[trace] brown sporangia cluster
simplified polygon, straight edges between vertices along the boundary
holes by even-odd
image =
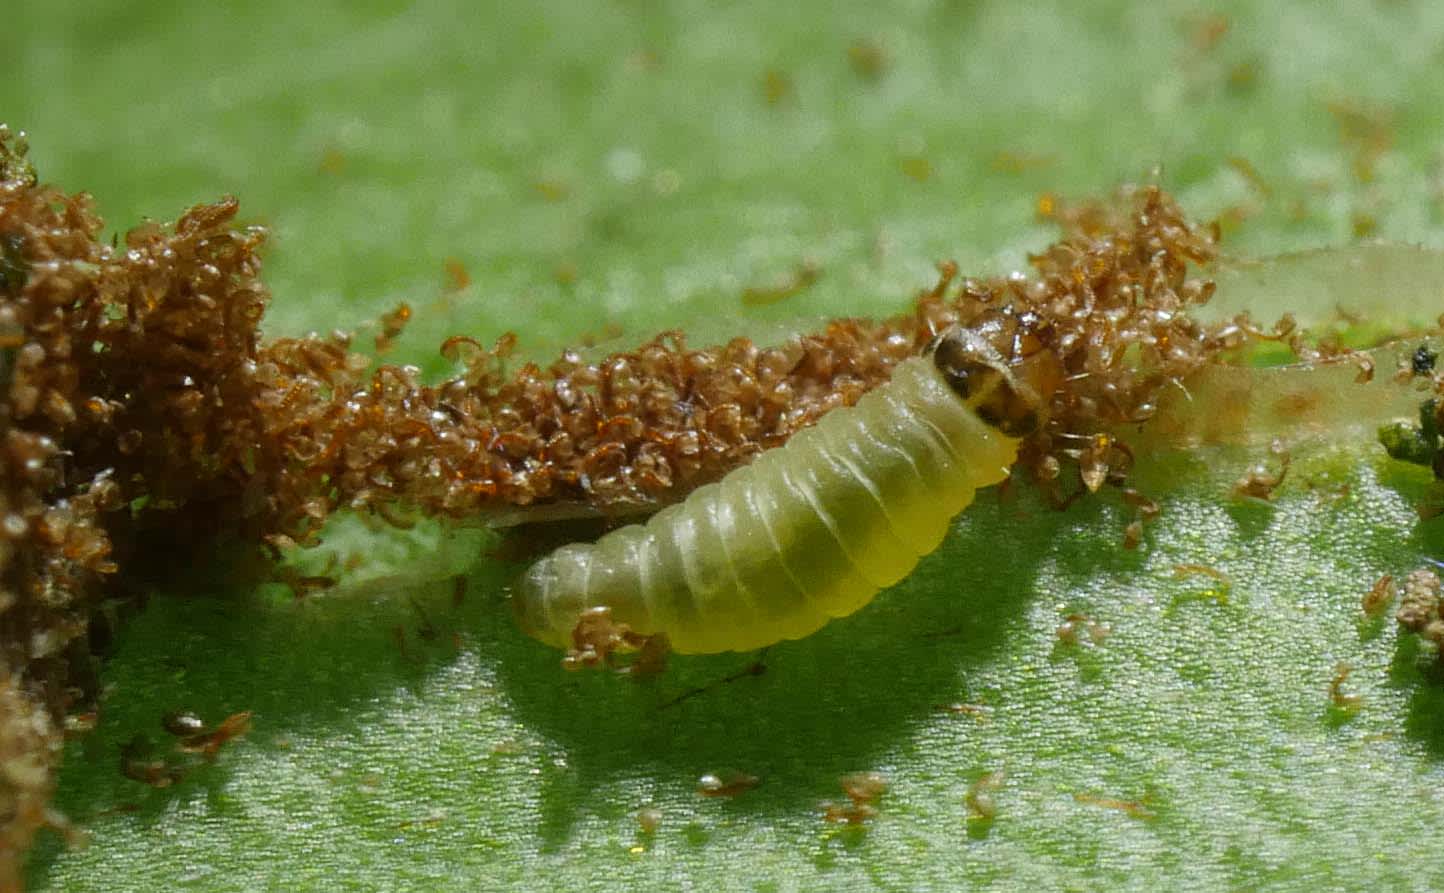
[[[1415,633],[1432,642],[1441,649],[1440,654],[1444,655],[1444,606],[1444,585],[1435,571],[1427,568],[1420,568],[1407,575],[1402,585],[1403,594],[1396,615],[1397,622],[1405,629]]]
[[[508,336],[489,349],[464,336],[449,339],[442,350],[463,366],[462,374],[435,387],[422,387],[411,369],[382,366],[360,393],[343,393],[320,382],[286,405],[297,418],[289,430],[311,430],[309,465],[335,483],[331,501],[361,506],[414,505],[434,514],[471,518],[515,506],[578,505],[613,513],[670,502],[771,448],[833,408],[853,403],[948,326],[964,325],[984,332],[1017,360],[1048,404],[1047,424],[1025,442],[1020,462],[1062,504],[1084,492],[1125,481],[1132,453],[1110,432],[1150,417],[1163,390],[1228,350],[1251,342],[1262,334],[1246,318],[1210,326],[1190,318],[1188,309],[1209,299],[1213,285],[1189,272],[1214,256],[1215,235],[1192,227],[1169,197],[1153,187],[1130,191],[1117,204],[1059,212],[1066,238],[1033,259],[1034,275],[957,281],[952,265],[906,315],[880,321],[843,319],[781,344],[760,345],[742,337],[720,346],[692,348],[680,332],[667,332],[635,349],[591,361],[572,351],[548,365],[509,363],[516,342]],[[1149,509],[1150,501],[1133,493],[1135,503]]]
[[[48,806],[54,768],[61,752],[65,716],[83,696],[71,683],[85,674],[74,666],[89,654],[80,640],[102,575],[113,571],[105,535],[97,525],[96,512],[109,507],[115,491],[107,477],[78,474],[70,464],[69,448],[80,425],[76,404],[85,357],[76,357],[74,334],[96,325],[94,309],[78,305],[72,283],[93,271],[102,251],[93,239],[94,221],[87,203],[38,186],[25,157],[24,139],[0,128],[0,889],[20,889],[20,858],[37,828],[59,822]]]
[[[18,886],[20,857],[35,829],[56,818],[45,809],[64,733],[93,724],[96,690],[92,651],[104,582],[117,580],[120,563],[133,573],[146,564],[146,547],[169,558],[189,550],[156,545],[161,539],[198,544],[221,532],[254,538],[307,532],[332,506],[324,479],[317,479],[296,459],[292,433],[284,427],[287,395],[298,392],[294,365],[317,356],[311,367],[351,387],[364,364],[327,339],[283,340],[262,346],[257,328],[270,295],[258,281],[261,229],[235,227],[233,198],[191,209],[170,228],[148,223],[128,232],[122,244],[105,243],[90,198],[40,184],[24,157],[24,138],[0,129],[0,890]]]
[[[152,315],[178,326],[198,316],[197,331],[231,333],[238,341],[176,346],[177,362],[159,369],[140,360],[144,339],[125,344],[126,367],[155,398],[119,417],[130,467],[137,466],[165,506],[204,502],[229,523],[264,532],[276,544],[310,537],[330,510],[345,505],[388,513],[401,506],[459,519],[559,503],[616,513],[673,501],[784,440],[835,407],[853,403],[944,329],[957,324],[985,331],[1025,365],[1049,400],[1047,424],[1024,445],[1022,461],[1034,477],[1063,491],[1063,464],[1077,465],[1075,494],[1124,480],[1132,455],[1108,430],[1149,417],[1161,390],[1252,335],[1241,325],[1202,326],[1185,313],[1212,293],[1208,281],[1188,277],[1189,266],[1212,258],[1213,236],[1191,229],[1169,197],[1150,187],[1125,196],[1128,216],[1115,219],[1096,212],[1063,217],[1068,237],[1033,260],[1036,276],[954,282],[951,268],[907,315],[883,321],[843,320],[775,346],[739,338],[720,346],[690,348],[681,332],[667,332],[635,349],[589,361],[570,351],[548,365],[511,362],[516,340],[507,335],[489,349],[462,335],[446,341],[441,351],[462,366],[460,374],[435,386],[423,385],[415,368],[387,364],[370,371],[343,335],[258,343],[254,327],[266,299],[258,284],[196,306],[187,293]],[[169,238],[152,228],[130,238],[147,259],[186,238],[221,238],[235,206],[225,203],[190,212]],[[259,234],[225,232],[252,263]]]
[[[1194,228],[1158,188],[1133,189],[1111,203],[1052,209],[1064,238],[1032,260],[1032,275],[959,280],[952,264],[908,313],[882,321],[840,320],[777,345],[736,338],[724,345],[692,347],[681,332],[666,332],[634,349],[594,359],[569,351],[547,364],[517,361],[512,335],[488,348],[461,334],[440,346],[459,373],[429,386],[414,367],[371,363],[344,333],[263,341],[258,330],[270,296],[259,278],[263,230],[237,226],[234,198],[191,208],[171,226],[143,223],[117,244],[105,241],[90,199],[40,184],[25,159],[23,139],[0,130],[0,871],[12,871],[33,831],[52,818],[45,808],[67,718],[94,714],[90,629],[104,583],[138,572],[157,551],[172,559],[221,534],[278,548],[312,541],[328,514],[347,506],[401,522],[415,515],[531,519],[585,511],[614,515],[675,501],[888,379],[893,367],[953,324],[981,331],[1019,364],[1020,377],[1046,401],[1046,423],[1025,442],[1019,462],[1058,502],[1125,481],[1132,455],[1113,432],[1149,417],[1162,390],[1228,350],[1265,335],[1245,319],[1207,327],[1187,315],[1213,288],[1191,271],[1214,256],[1215,232]],[[411,315],[404,306],[382,321],[382,350]],[[1126,487],[1122,496],[1145,519],[1158,507]]]
[[[781,344],[760,345],[741,337],[723,345],[692,348],[680,332],[664,333],[637,348],[592,360],[570,350],[548,365],[513,361],[516,340],[508,335],[489,348],[464,335],[450,338],[441,349],[462,368],[456,377],[428,387],[413,367],[384,365],[370,371],[343,334],[213,350],[215,370],[251,396],[223,404],[253,411],[253,416],[225,414],[194,453],[212,459],[201,495],[214,507],[236,492],[242,500],[220,514],[265,533],[278,546],[309,538],[329,512],[342,504],[392,515],[401,506],[451,518],[498,517],[523,506],[522,518],[547,518],[547,507],[619,514],[677,500],[885,381],[894,367],[952,324],[982,329],[1026,365],[1034,354],[1037,389],[1049,395],[1048,423],[1024,445],[1021,463],[1063,503],[1073,496],[1124,480],[1132,458],[1128,448],[1107,431],[1148,417],[1162,388],[1254,337],[1248,323],[1206,327],[1187,316],[1188,307],[1208,299],[1212,285],[1189,275],[1190,266],[1213,257],[1214,235],[1192,228],[1166,194],[1149,187],[1125,195],[1122,214],[1095,206],[1059,214],[1067,237],[1034,260],[1035,276],[954,282],[953,268],[904,315],[880,322],[844,319]],[[227,309],[246,320],[261,312],[263,292]],[[167,417],[159,406],[154,415],[131,422],[139,437]],[[171,453],[139,448],[131,453],[155,464],[172,460]],[[196,490],[193,475],[175,473],[171,489]],[[220,368],[226,357],[245,357],[238,376]],[[197,400],[195,389],[172,385],[176,399]],[[1078,467],[1075,484],[1062,477],[1065,463]]]

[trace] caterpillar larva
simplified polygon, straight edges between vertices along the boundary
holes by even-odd
[[[890,381],[864,396],[855,406],[834,410],[790,440],[640,524],[619,528],[594,543],[565,546],[530,567],[513,594],[522,629],[546,643],[566,648],[584,611],[607,607],[613,620],[641,635],[666,634],[675,652],[702,653],[749,649],[808,635],[832,619],[853,613],[912,571],[920,559],[940,545],[951,519],[970,504],[977,489],[1005,479],[1022,436],[1037,427],[1040,402],[989,343],[973,332],[955,329],[934,340],[925,354],[899,363]]]

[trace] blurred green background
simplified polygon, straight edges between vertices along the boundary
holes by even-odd
[[[917,574],[859,614],[767,655],[767,670],[666,706],[670,699],[747,666],[747,655],[683,660],[650,684],[560,672],[556,655],[517,634],[500,591],[515,566],[486,557],[487,538],[402,534],[343,523],[326,548],[352,570],[338,591],[297,603],[277,587],[242,587],[225,567],[194,592],[160,594],[123,635],[107,671],[102,729],[68,748],[59,805],[92,833],[85,850],[44,841],[31,862],[36,890],[535,889],[657,886],[756,889],[976,886],[1438,887],[1444,703],[1437,674],[1386,625],[1361,625],[1357,601],[1375,578],[1439,554],[1440,522],[1417,522],[1428,475],[1388,463],[1364,434],[1300,452],[1275,507],[1228,503],[1227,486],[1257,455],[1226,452],[1155,457],[1140,478],[1166,505],[1138,553],[1118,547],[1127,513],[1105,499],[1057,515],[1026,494],[1002,505],[986,494]],[[1089,197],[1155,174],[1200,219],[1222,219],[1229,251],[1252,256],[1377,237],[1444,243],[1444,6],[1428,2],[1078,3],[703,3],[252,3],[235,12],[214,4],[66,2],[8,8],[0,118],[28,131],[43,179],[92,194],[116,230],[234,192],[248,220],[270,225],[271,334],[358,326],[407,299],[418,315],[393,357],[441,371],[435,345],[452,332],[488,339],[514,328],[531,355],[617,328],[636,339],[668,326],[719,334],[807,317],[897,312],[948,256],[975,273],[1015,269],[1053,236],[1035,212],[1040,194]],[[255,711],[255,732],[173,788],[154,792],[118,774],[119,748],[170,710]],[[881,770],[893,781],[866,831],[825,825],[817,803],[840,798],[839,775]],[[805,262],[822,271],[816,285],[771,306],[744,306],[742,292],[786,281]],[[697,776],[731,769],[760,777],[760,786],[732,801],[697,797]],[[1112,626],[1101,645],[1063,646],[1055,629],[1074,611]],[[1000,770],[995,821],[969,821],[968,785]],[[1364,706],[1352,714],[1330,707],[1328,685],[1340,660]],[[1179,562],[1217,566],[1231,585],[1173,573]],[[467,597],[456,606],[440,568],[467,573]],[[662,812],[656,834],[642,833],[635,815],[647,806]]]

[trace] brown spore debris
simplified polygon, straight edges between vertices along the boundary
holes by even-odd
[[[1270,452],[1278,462],[1277,472],[1270,471],[1266,465],[1261,463],[1253,466],[1233,484],[1232,495],[1236,498],[1267,502],[1271,499],[1275,492],[1286,480],[1291,462],[1291,456],[1280,441],[1275,440],[1271,446]]]
[[[124,560],[132,570],[143,568],[146,543],[173,556],[220,532],[304,539],[333,504],[297,456],[315,441],[294,426],[317,410],[314,388],[354,387],[360,367],[341,346],[341,336],[260,343],[258,327],[269,296],[257,278],[262,230],[234,225],[238,205],[233,198],[192,208],[171,227],[142,223],[114,245],[100,239],[102,224],[88,197],[41,184],[25,159],[23,138],[0,127],[0,498],[0,769],[0,836],[0,880],[14,876],[32,832],[49,821],[45,810],[66,715],[90,715],[96,693],[87,631],[99,607],[102,587]]]
[[[781,302],[811,287],[821,276],[821,269],[815,260],[806,259],[798,263],[788,275],[770,284],[764,285],[750,286],[742,291],[741,304],[748,306],[765,306]]]
[[[213,728],[202,729],[195,734],[182,738],[177,747],[183,752],[201,754],[206,760],[213,760],[219,752],[228,742],[245,735],[252,729],[252,711],[241,711],[228,716]]]
[[[701,776],[697,784],[697,793],[702,796],[712,798],[733,798],[756,787],[761,783],[761,779],[756,776],[737,771],[729,771],[721,773],[708,773]]]
[[[824,821],[852,825],[861,825],[878,815],[875,802],[887,790],[889,783],[885,775],[875,770],[845,774],[839,779],[839,783],[848,798],[848,802],[844,804],[827,801],[822,804]]]
[[[1128,800],[1085,793],[1074,793],[1074,800],[1079,803],[1119,811],[1133,818],[1147,820],[1156,818],[1156,812],[1148,807],[1145,801]]]
[[[1444,650],[1444,618],[1441,614],[1441,595],[1444,591],[1444,585],[1435,571],[1428,568],[1420,568],[1407,575],[1402,584],[1403,593],[1396,615],[1397,622],[1405,629],[1416,633]]]
[[[1335,120],[1340,143],[1353,154],[1352,171],[1357,182],[1369,183],[1374,180],[1378,163],[1396,142],[1394,109],[1389,106],[1341,96],[1325,102],[1325,107]]]
[[[1180,594],[1174,598],[1174,607],[1183,600],[1204,599],[1211,599],[1222,605],[1228,605],[1232,584],[1231,579],[1222,571],[1214,566],[1198,563],[1180,563],[1173,566],[1174,578],[1181,579],[1193,576],[1203,576],[1213,579],[1217,585],[1197,594]]]
[[[934,709],[946,713],[969,716],[979,721],[985,722],[989,720],[991,711],[986,705],[962,702],[954,702],[952,703],[935,705]]]
[[[1060,644],[1068,646],[1091,645],[1101,645],[1112,632],[1111,624],[1097,621],[1087,615],[1079,613],[1069,613],[1056,629],[1055,633]]]
[[[1396,598],[1397,591],[1392,574],[1384,574],[1378,578],[1361,599],[1361,606],[1366,616],[1371,618],[1380,616]]]
[[[134,736],[120,751],[120,773],[126,777],[156,789],[167,788],[185,779],[200,763],[197,759],[208,763],[214,761],[221,749],[229,742],[248,733],[251,728],[252,712],[244,711],[232,714],[212,728],[193,714],[182,712],[167,714],[162,723],[166,731],[176,738],[170,750],[159,750],[149,738],[143,735]]]
[[[720,345],[692,347],[682,332],[665,332],[635,348],[592,359],[570,350],[548,365],[515,361],[516,340],[508,335],[489,348],[466,336],[453,337],[441,349],[462,371],[436,386],[424,386],[409,367],[384,366],[364,377],[344,364],[344,343],[267,344],[268,354],[287,353],[277,373],[295,378],[276,428],[291,440],[278,451],[332,485],[276,500],[322,514],[338,504],[364,508],[403,501],[436,515],[465,518],[558,504],[617,515],[667,504],[773,447],[835,407],[852,404],[948,326],[963,325],[984,332],[1025,365],[1047,400],[1047,421],[1023,446],[1020,463],[1062,505],[1079,493],[1123,483],[1131,466],[1131,452],[1114,431],[1150,418],[1163,391],[1225,352],[1251,343],[1261,330],[1243,320],[1205,326],[1186,312],[1212,295],[1212,283],[1188,272],[1214,257],[1214,236],[1191,226],[1163,191],[1147,187],[1128,191],[1114,203],[1053,208],[1066,237],[1033,259],[1034,275],[958,280],[949,264],[937,285],[921,294],[911,312],[881,321],[842,319],[778,345],[737,338]]]
[[[1142,542],[1145,522],[1150,522],[1156,519],[1161,512],[1161,507],[1156,500],[1131,487],[1124,486],[1120,493],[1122,501],[1134,510],[1135,517],[1126,525],[1122,544],[1125,549],[1136,549]]]
[[[564,669],[577,670],[603,667],[616,668],[622,672],[638,676],[655,675],[663,670],[670,647],[664,634],[646,635],[637,634],[626,624],[613,620],[610,607],[598,606],[584,611],[572,631],[572,644],[562,662]],[[635,652],[637,656],[631,663],[617,667],[617,656]]]
[[[985,825],[991,823],[997,816],[997,803],[994,795],[1002,787],[1006,774],[1001,770],[995,770],[984,774],[970,784],[964,798],[970,822]]]
[[[642,807],[637,813],[636,818],[640,833],[645,836],[651,836],[655,834],[661,825],[663,818],[663,811],[654,806]]]
[[[1358,711],[1362,707],[1363,701],[1361,696],[1345,692],[1343,686],[1352,673],[1353,667],[1345,662],[1338,662],[1335,667],[1328,688],[1330,703],[1333,709],[1343,714],[1351,714]]]
[[[222,516],[239,519],[278,545],[308,538],[327,513],[340,506],[376,510],[403,503],[432,515],[465,518],[559,504],[615,515],[672,502],[785,440],[835,407],[852,404],[943,329],[959,324],[984,332],[1029,368],[1030,381],[1048,395],[1047,421],[1023,446],[1020,462],[1063,505],[1076,494],[1123,483],[1131,466],[1131,452],[1111,431],[1149,418],[1161,391],[1228,350],[1250,342],[1257,328],[1232,322],[1209,328],[1189,318],[1187,308],[1208,299],[1212,283],[1188,276],[1190,266],[1213,258],[1213,237],[1190,226],[1168,196],[1152,187],[1129,191],[1115,204],[1057,208],[1066,238],[1032,259],[1035,275],[957,281],[950,267],[908,314],[881,321],[843,319],[775,346],[741,339],[694,349],[681,332],[666,332],[634,349],[589,360],[570,350],[548,365],[515,361],[516,339],[506,335],[489,348],[464,335],[448,339],[441,351],[461,367],[459,375],[433,386],[424,385],[414,367],[385,365],[369,371],[343,335],[240,344],[216,353],[240,366],[198,370],[192,381],[219,381],[241,391],[225,404],[255,407],[254,413],[208,419],[193,453],[210,473],[183,467],[171,487],[202,488]],[[170,411],[163,407],[130,425],[137,450],[150,428],[166,428]],[[264,291],[241,302],[246,319],[261,312]],[[201,411],[211,404],[187,391]]]
[[[792,77],[783,70],[772,68],[765,71],[762,81],[762,94],[767,105],[775,107],[779,106],[793,98],[795,94],[795,87]]]

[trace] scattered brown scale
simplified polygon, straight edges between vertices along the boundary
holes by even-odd
[[[1334,117],[1340,142],[1353,153],[1352,173],[1359,183],[1371,183],[1375,178],[1377,164],[1394,144],[1396,137],[1394,126],[1394,110],[1386,106],[1350,99],[1335,99],[1324,102],[1326,109]]]
[[[188,737],[203,733],[206,727],[204,721],[194,713],[187,711],[172,711],[163,716],[161,724],[165,731],[174,736],[181,737]]]
[[[1111,625],[1105,622],[1099,622],[1084,614],[1072,613],[1064,617],[1064,622],[1057,627],[1056,636],[1061,644],[1069,646],[1077,646],[1081,644],[1101,645],[1112,632]]]
[[[1247,158],[1240,156],[1231,156],[1226,161],[1227,165],[1240,174],[1254,192],[1261,198],[1267,199],[1273,195],[1274,190],[1267,180]]]
[[[161,789],[169,787],[182,780],[187,774],[187,769],[163,756],[155,756],[153,744],[143,736],[138,736],[122,747],[120,759],[120,771],[123,776],[153,788]]]
[[[985,824],[991,823],[997,816],[997,806],[994,793],[1000,789],[1005,779],[1005,774],[1001,769],[984,774],[970,785],[964,799],[969,812],[969,820],[974,823]]]
[[[1231,582],[1225,573],[1213,566],[1195,563],[1179,563],[1173,567],[1175,577],[1180,578],[1193,575],[1201,575],[1208,576],[1218,581],[1226,587],[1230,586]]]
[[[388,353],[394,345],[395,339],[402,333],[412,316],[412,310],[409,304],[402,302],[392,311],[383,315],[379,321],[381,329],[374,338],[375,347],[378,353]]]
[[[776,69],[768,69],[763,75],[762,89],[763,97],[767,104],[774,107],[779,106],[793,98],[795,93],[795,89],[792,78],[786,72]]]
[[[887,49],[875,38],[861,38],[854,41],[848,48],[848,61],[855,74],[864,81],[875,82],[880,80],[890,67],[891,62]]]
[[[207,729],[182,739],[178,746],[180,752],[201,754],[206,760],[213,760],[225,744],[248,733],[252,725],[252,711],[242,711],[229,716],[212,729]]]
[[[99,714],[97,710],[90,710],[82,712],[72,712],[65,717],[64,731],[66,739],[82,737],[92,731],[99,725]]]
[[[1143,536],[1143,524],[1141,520],[1136,519],[1131,521],[1125,526],[1122,544],[1123,548],[1127,550],[1136,550],[1141,543]]]
[[[735,771],[731,771],[720,774],[707,773],[698,779],[697,794],[706,797],[732,798],[756,787],[761,781],[757,776]]]
[[[813,260],[804,260],[797,265],[794,270],[785,277],[769,285],[747,287],[742,293],[741,304],[748,306],[765,306],[783,301],[807,289],[817,282],[821,275],[821,267]]]
[[[1361,605],[1366,616],[1371,618],[1380,616],[1396,598],[1396,592],[1393,576],[1389,574],[1385,574],[1378,578],[1361,600]]]
[[[1136,549],[1142,540],[1145,522],[1150,522],[1156,519],[1161,511],[1161,507],[1157,501],[1130,487],[1124,486],[1120,493],[1123,502],[1135,510],[1137,516],[1125,526],[1123,545],[1125,549]]]
[[[1233,484],[1232,495],[1236,498],[1269,501],[1278,487],[1282,485],[1287,476],[1291,461],[1291,456],[1280,441],[1275,440],[1271,446],[1270,451],[1277,459],[1279,463],[1278,473],[1270,472],[1262,462],[1252,467]]]
[[[878,815],[874,802],[889,788],[887,778],[881,772],[869,771],[846,774],[838,780],[850,802],[843,804],[827,801],[822,804],[825,821],[859,826]]]
[[[980,721],[988,721],[991,709],[984,705],[960,702],[935,705],[935,709],[939,711],[959,715],[966,715]]]
[[[662,811],[655,807],[644,807],[638,811],[636,816],[640,833],[645,836],[654,836],[661,824],[663,817]]]
[[[459,292],[468,288],[471,283],[471,276],[464,264],[458,258],[447,258],[444,264],[444,268],[446,276],[446,289],[451,292]]]
[[[1174,565],[1174,578],[1180,579],[1197,575],[1209,577],[1218,582],[1218,586],[1194,595],[1180,594],[1174,597],[1174,606],[1181,602],[1198,598],[1212,599],[1221,605],[1228,605],[1232,581],[1224,572],[1213,566],[1196,563],[1182,563]]]
[[[213,728],[209,728],[194,714],[180,712],[169,714],[161,722],[166,731],[179,739],[169,751],[158,752],[153,742],[144,735],[136,735],[120,751],[120,773],[126,777],[154,788],[167,788],[181,781],[199,765],[193,754],[208,762],[213,761],[224,744],[251,731],[252,712],[246,711],[231,715]]]
[[[1148,820],[1156,817],[1156,813],[1152,810],[1142,801],[1132,801],[1083,793],[1074,793],[1074,800],[1079,803],[1120,811],[1134,818]]]
[[[1362,706],[1363,700],[1359,695],[1345,693],[1342,687],[1352,673],[1352,666],[1345,662],[1340,662],[1336,665],[1328,688],[1330,703],[1334,709],[1344,713],[1354,713]]]
[[[636,652],[637,656],[632,662],[619,668],[623,672],[638,676],[653,675],[664,669],[668,647],[666,636],[661,634],[648,636],[635,633],[626,624],[612,621],[610,607],[598,606],[584,611],[572,632],[573,643],[562,662],[564,669],[575,670],[602,667],[616,667],[616,655]]]

